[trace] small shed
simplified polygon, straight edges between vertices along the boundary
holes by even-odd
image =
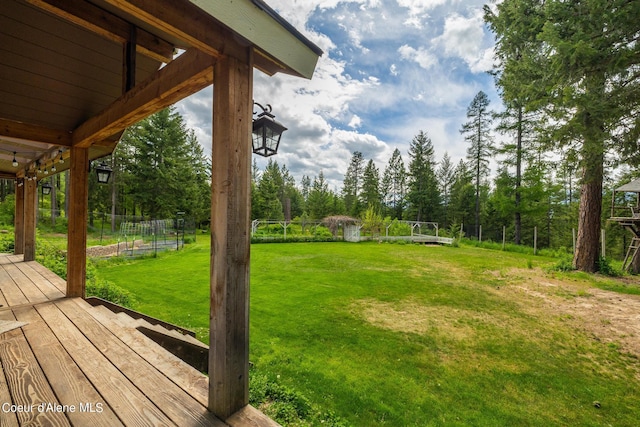
[[[360,242],[360,236],[361,222],[359,219],[337,214],[336,216],[330,216],[323,219],[322,223],[329,228],[335,239],[338,235],[338,230],[342,230],[344,240],[350,242]]]

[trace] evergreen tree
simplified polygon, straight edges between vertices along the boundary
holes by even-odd
[[[316,220],[320,220],[331,214],[333,198],[331,193],[328,189],[328,183],[326,182],[322,171],[320,171],[319,175],[315,177],[309,194],[308,203],[309,214],[312,219]]]
[[[638,160],[637,142],[640,136],[640,123],[637,119],[640,109],[640,75],[637,71],[640,60],[637,18],[640,14],[640,2],[624,0],[587,0],[570,2],[558,0],[504,0],[493,9],[485,8],[485,16],[497,38],[496,50],[505,78],[497,82],[505,88],[516,87],[529,110],[544,110],[552,118],[546,122],[557,144],[573,147],[579,155],[582,172],[577,242],[573,265],[583,271],[595,271],[597,267],[601,219],[605,153],[613,148],[623,161]],[[523,39],[526,43],[518,58],[509,54],[517,46],[523,46]]]
[[[460,160],[455,170],[453,183],[451,189],[449,208],[451,220],[451,224],[462,225],[467,224],[473,217],[474,196],[475,192],[473,184],[473,174],[464,161]]]
[[[488,109],[490,101],[485,93],[480,91],[473,99],[467,110],[467,118],[470,120],[463,124],[460,132],[465,136],[465,140],[470,143],[467,153],[467,158],[474,168],[475,186],[475,236],[479,237],[480,214],[481,208],[481,186],[484,178],[489,175],[489,170],[488,166],[490,157],[493,153],[493,142],[490,133],[490,127],[492,119],[492,114]]]
[[[115,173],[124,187],[124,191],[132,201],[132,214],[138,205],[142,214],[154,219],[174,217],[177,211],[182,211],[192,217],[202,210],[207,196],[201,195],[208,180],[208,163],[195,139],[193,133],[188,131],[182,118],[173,108],[167,108],[151,116],[128,129],[118,146],[120,170]]]
[[[282,178],[278,164],[270,158],[264,171],[256,188],[257,193],[256,201],[258,206],[255,211],[256,219],[275,220],[280,220],[284,219],[283,207],[280,196],[282,184]]]
[[[409,181],[407,199],[409,204],[408,209],[408,217],[413,218],[417,221],[432,221],[437,217],[440,204],[440,194],[438,188],[438,184],[435,172],[435,162],[433,145],[430,139],[422,130],[412,141],[409,150],[410,161],[409,168]]]
[[[352,157],[344,178],[342,192],[346,208],[348,214],[357,217],[360,215],[362,208],[360,201],[360,195],[362,183],[362,178],[364,165],[364,161],[362,153],[358,151],[355,151]]]
[[[406,169],[400,152],[396,147],[385,169],[382,181],[382,191],[383,205],[388,208],[388,213],[391,217],[402,220],[405,203],[406,193]]]
[[[380,189],[380,178],[378,169],[372,160],[369,161],[363,171],[362,190],[362,204],[368,208],[373,208],[374,211],[380,213],[381,198]]]
[[[442,198],[443,218],[443,224],[446,228],[449,224],[448,212],[449,210],[451,188],[454,182],[455,176],[455,170],[450,157],[447,152],[445,152],[437,170],[437,177]]]

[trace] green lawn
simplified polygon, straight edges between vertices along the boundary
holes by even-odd
[[[584,275],[548,273],[545,269],[557,260],[478,248],[365,243],[299,243],[295,244],[255,244],[251,250],[251,359],[258,373],[305,396],[318,408],[331,411],[355,426],[384,426],[473,425],[500,426],[595,425],[636,426],[640,417],[640,374],[637,357],[615,342],[601,339],[583,327],[575,313],[556,308],[592,298],[588,290],[596,287],[623,290],[630,285]],[[202,238],[197,245],[187,245],[183,251],[121,265],[103,264],[99,269],[101,276],[131,291],[138,300],[137,310],[197,330],[199,338],[206,340],[208,320],[209,248]],[[542,290],[538,283],[554,282]]]

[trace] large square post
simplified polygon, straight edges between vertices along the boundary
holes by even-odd
[[[70,158],[70,185],[69,192],[67,266],[67,297],[85,297],[86,275],[86,251],[88,204],[88,174],[89,164],[87,148],[72,147]]]
[[[27,180],[23,187],[25,187],[24,194],[24,261],[31,261],[35,260],[36,250],[36,228],[37,206],[37,181],[34,179],[30,180]]]
[[[253,72],[250,53],[246,62],[230,57],[217,58],[214,69],[212,168],[210,337],[209,366],[209,410],[224,420],[248,404],[249,334],[249,270],[250,248],[250,190],[252,99]]]
[[[21,177],[20,179],[16,180],[15,189],[15,195],[14,234],[14,254],[17,255],[24,254],[24,235],[25,231],[24,226],[25,190],[24,181]]]

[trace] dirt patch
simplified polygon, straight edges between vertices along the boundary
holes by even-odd
[[[409,300],[393,303],[369,299],[356,301],[352,306],[352,311],[373,325],[385,329],[398,332],[422,334],[429,333],[435,333],[453,340],[464,340],[472,337],[476,333],[470,322],[478,322],[495,323],[495,319],[490,319],[487,315],[469,310],[459,309],[446,306],[428,306]]]
[[[619,346],[620,351],[640,357],[640,296],[624,294],[595,288],[580,281],[562,280],[540,270],[513,269],[501,274],[505,285],[496,287],[494,292],[518,303],[525,311],[542,316],[560,317],[571,325],[588,333],[596,340]]]

